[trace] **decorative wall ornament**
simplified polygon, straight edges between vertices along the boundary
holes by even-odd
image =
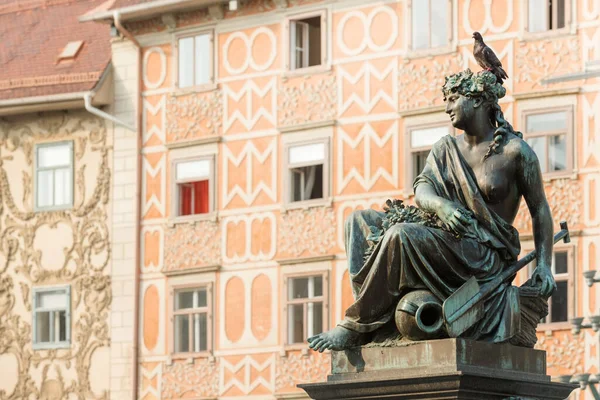
[[[335,119],[337,102],[337,84],[335,74],[329,73],[330,74],[313,76],[307,75],[294,79],[289,79],[285,82],[283,82],[279,90],[279,104],[278,113],[280,126],[292,126],[311,122],[332,120]]]
[[[600,15],[600,1],[596,0],[583,0],[582,9],[583,15],[586,20],[593,20],[597,19]]]
[[[330,357],[326,354],[311,352],[309,356],[304,355],[299,352],[288,352],[285,357],[278,357],[276,367],[276,375],[275,388],[276,392],[297,391],[296,385],[304,383],[323,382],[327,380],[327,376],[331,370]]]
[[[473,27],[471,24],[470,15],[470,9],[472,0],[465,0],[463,7],[463,27],[466,32],[473,32],[477,31],[484,35],[489,31],[494,34],[505,33],[513,21],[514,16],[513,12],[514,4],[510,0],[506,5],[506,16],[501,26],[497,26],[493,20],[492,1],[483,1],[484,12],[485,18],[484,16],[482,25]]]
[[[30,202],[31,200],[31,192],[33,183],[30,175],[26,171],[22,171],[22,176],[23,192],[22,203],[25,209]]]
[[[254,80],[246,80],[242,87],[237,91],[233,90],[230,85],[224,84],[223,88],[224,98],[223,102],[224,124],[224,132],[229,131],[233,124],[237,121],[248,131],[252,130],[261,118],[269,122],[272,126],[276,125],[277,85],[277,78],[273,78],[261,87]],[[245,103],[245,108],[244,112],[235,109],[230,115],[229,108],[229,102],[236,103]],[[254,112],[253,99],[254,95],[262,100],[262,102],[269,105],[266,107],[262,105]]]
[[[396,13],[391,7],[386,5],[379,6],[371,10],[367,15],[361,10],[356,10],[345,13],[339,22],[337,29],[337,42],[338,46],[345,55],[350,56],[355,56],[361,53],[367,48],[374,52],[384,52],[389,50],[394,44],[398,36],[398,17]],[[351,18],[355,18],[361,21],[363,31],[361,35],[362,39],[361,43],[356,48],[349,48],[344,40],[346,24]],[[383,44],[376,44],[371,36],[371,30],[374,19],[382,14],[386,15],[389,20],[389,26],[390,35]]]
[[[158,139],[160,144],[164,144],[166,141],[166,125],[167,121],[166,116],[166,98],[164,95],[159,97],[155,104],[146,98],[143,99],[143,120],[142,124],[143,128],[143,144],[146,145],[154,135]],[[148,114],[160,118],[160,124],[154,124],[148,129],[147,125],[148,123]]]
[[[520,91],[527,90],[542,86],[541,80],[554,76],[566,74],[579,71],[581,67],[580,52],[580,46],[577,38],[555,38],[557,39],[526,42],[521,42],[515,56],[518,73],[514,80],[519,83],[526,83],[528,87],[525,88],[521,85]]]
[[[231,363],[224,357],[220,359],[219,366],[219,395],[222,396],[233,388],[239,389],[244,395],[248,395],[261,386],[272,392],[274,391],[275,369],[275,354],[268,357],[265,361],[259,362],[251,356],[246,356],[237,363]],[[256,374],[251,374],[252,370],[256,371]]]
[[[581,223],[581,213],[583,206],[581,195],[582,191],[582,187],[579,181],[568,178],[554,180],[545,186],[545,191],[552,214],[553,221],[568,221],[570,227],[574,227]],[[526,203],[523,199],[520,204],[519,211],[513,225],[516,228],[521,232],[532,232],[532,223],[530,214]]]
[[[398,105],[398,68],[395,57],[385,68],[379,68],[370,61],[365,61],[359,70],[354,74],[350,73],[342,65],[338,65],[338,115],[342,116],[351,106],[356,105],[365,113],[372,114],[374,109],[378,104],[383,103],[387,104],[390,108],[390,112],[397,111]],[[378,89],[375,94],[372,95],[371,86],[374,81],[382,82],[389,78],[391,80],[390,84],[385,86],[386,89]],[[350,96],[344,96],[344,92],[351,92]]]
[[[584,176],[582,184],[583,184],[583,192],[584,204],[583,221],[586,226],[593,226],[600,225],[600,211],[597,199],[600,199],[600,174],[595,174],[591,173]]]
[[[223,67],[232,75],[238,75],[243,73],[250,67],[255,71],[259,72],[267,70],[273,63],[277,54],[277,38],[271,29],[261,26],[253,31],[249,37],[244,31],[237,31],[228,36],[223,46]],[[245,45],[245,50],[246,58],[240,67],[234,68],[230,63],[228,58],[229,54],[229,47],[235,39],[241,40]],[[260,52],[266,52],[268,56],[267,60],[262,64],[258,64],[253,57],[253,49],[256,38],[264,34],[269,40],[269,47],[266,49],[262,48]]]
[[[190,397],[211,398],[217,398],[219,389],[219,365],[216,361],[211,361],[205,358],[197,358],[190,364],[186,362],[179,361],[172,364],[163,366],[162,385],[162,399],[167,400],[186,398]]]
[[[341,194],[349,183],[353,180],[359,183],[365,191],[371,190],[376,183],[381,179],[385,180],[394,188],[398,188],[399,182],[398,147],[399,136],[398,129],[398,123],[394,122],[383,135],[382,137],[377,133],[369,123],[365,123],[357,136],[353,138],[348,135],[341,126],[338,127],[337,160],[337,182],[338,194]],[[363,174],[359,173],[356,167],[352,167],[348,173],[344,175],[344,146],[347,145],[356,151],[362,143],[363,154]],[[378,163],[371,158],[371,146],[373,145],[383,150],[386,146],[391,147],[392,163],[390,171],[383,166],[379,166],[373,173],[371,171],[372,165]]]
[[[236,157],[225,143],[223,147],[223,198],[222,207],[226,207],[236,196],[240,197],[246,205],[250,206],[254,202],[261,192],[265,194],[275,202],[277,198],[277,139],[273,138],[262,153],[253,142],[248,140]],[[246,174],[245,187],[242,187],[236,184],[232,189],[228,188],[229,176],[229,164],[239,167],[245,161],[245,170]],[[271,182],[266,182],[261,179],[258,183],[254,182],[253,165],[256,163],[264,165],[269,161],[270,166],[271,178]]]
[[[441,93],[441,89],[444,83],[444,77],[463,69],[464,60],[462,54],[458,53],[452,56],[439,56],[432,59],[414,59],[416,60],[403,59],[400,64],[398,70],[398,80],[399,106],[399,110],[408,110],[434,106],[443,104],[443,99]]]
[[[13,354],[16,360],[18,381],[12,393],[0,392],[0,400],[14,400],[26,398],[47,399],[69,398],[108,399],[108,392],[92,393],[89,373],[94,352],[109,345],[108,309],[112,293],[110,277],[107,270],[110,257],[110,239],[108,225],[109,196],[111,175],[109,157],[109,140],[104,121],[85,112],[71,111],[44,114],[36,118],[16,118],[9,122],[0,120],[0,151],[24,154],[22,166],[16,162],[6,163],[0,158],[0,220],[3,229],[0,235],[0,253],[4,261],[0,267],[0,355]],[[21,199],[14,199],[8,179],[8,174],[22,175],[26,185],[31,186],[31,179],[24,171],[32,167],[34,143],[50,140],[75,140],[75,158],[79,157],[75,173],[78,177],[85,171],[87,154],[99,153],[89,160],[99,160],[96,178],[75,184],[74,199],[80,199],[71,210],[32,213],[26,203],[31,195],[31,190]],[[31,293],[34,285],[60,285],[71,284],[71,307],[72,311],[71,346],[65,349],[32,350],[31,314],[16,310],[31,310]],[[70,243],[58,252],[59,261],[45,254],[56,242],[44,237],[57,228],[69,233],[62,236]],[[10,297],[2,296],[6,288],[10,288]],[[108,378],[104,387],[109,388]],[[46,264],[50,258],[53,265]],[[92,146],[86,146],[88,140]]]
[[[596,93],[593,101],[589,100],[586,95],[582,96],[583,113],[582,138],[583,157],[582,162],[584,166],[588,164],[591,158],[595,158],[596,162],[600,162],[600,93]]]
[[[142,163],[142,198],[143,204],[142,215],[146,216],[154,206],[162,218],[166,216],[166,188],[167,184],[166,173],[166,161],[167,157],[166,153],[162,153],[158,161],[153,166],[150,160],[151,155],[144,155]],[[158,181],[158,185],[149,185],[147,181],[150,179]],[[151,195],[148,198],[148,190],[149,188],[153,190]],[[158,193],[154,192],[158,189]]]
[[[170,96],[168,100],[167,109],[167,136],[169,142],[194,139],[206,136],[218,136],[221,132],[223,115],[222,98],[222,93],[219,89],[205,93],[194,93],[184,96]]]
[[[164,258],[165,240],[164,227],[158,224],[156,225],[146,225],[142,227],[141,234],[141,253],[143,258],[141,261],[141,269],[142,273],[157,272],[163,268],[165,257]]]
[[[218,301],[218,325],[219,349],[224,350],[235,350],[240,356],[244,353],[244,349],[279,345],[280,330],[276,328],[275,322],[280,312],[279,303],[270,299],[261,298],[261,290],[269,289],[274,296],[279,292],[279,271],[273,262],[270,266],[255,268],[237,268],[233,270],[223,270],[219,272],[220,283],[217,289],[218,297],[224,301]],[[263,314],[261,318],[256,319],[252,316],[255,311]],[[267,355],[263,354],[256,359],[262,363]],[[237,355],[235,361],[240,360]]]
[[[279,228],[278,242],[279,256],[292,257],[320,255],[329,254],[335,246],[336,219],[332,208],[326,207],[313,207],[305,209],[290,210],[282,215]]]
[[[222,219],[221,244],[222,258],[224,263],[230,264],[251,261],[271,260],[275,255],[276,249],[276,235],[277,223],[275,215],[271,212],[265,212],[246,215],[229,216]],[[228,227],[239,224],[243,224],[243,233],[244,245],[241,254],[234,252],[232,256],[227,255],[232,243],[228,235]],[[253,235],[253,224],[259,224],[265,231],[260,235]],[[263,250],[263,241],[268,243],[268,248]]]
[[[549,335],[539,335],[538,341],[534,349],[546,351],[547,357],[548,374],[553,376],[560,375],[571,375],[586,372],[582,369],[585,347],[585,342],[583,337],[584,333],[580,333],[579,337],[575,337],[569,332],[561,331],[557,331]]]
[[[221,249],[220,232],[219,223],[211,221],[199,221],[194,223],[180,223],[176,224],[172,227],[165,228],[165,238],[164,249],[165,253],[164,264],[164,270],[169,272],[201,267],[204,265],[213,265],[222,263],[220,255]]]
[[[140,374],[142,378],[139,393],[139,399],[161,399],[161,390],[160,388],[162,384],[161,374],[163,366],[161,362],[150,362],[148,363],[142,363],[141,366]]]
[[[143,60],[143,78],[144,86],[148,89],[156,89],[160,87],[164,84],[167,74],[167,57],[163,49],[159,47],[152,47],[145,50]],[[151,82],[148,77],[148,62],[152,54],[158,54],[160,61],[160,74],[158,78],[155,82]]]

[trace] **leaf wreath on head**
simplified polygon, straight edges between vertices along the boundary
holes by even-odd
[[[486,70],[480,71],[474,74],[469,68],[458,73],[445,77],[445,83],[442,89],[445,96],[455,93],[469,97],[483,97],[485,101],[497,103],[499,99],[506,95],[506,90],[502,85],[498,83],[494,74]]]

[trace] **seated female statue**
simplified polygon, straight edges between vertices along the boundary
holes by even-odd
[[[540,167],[535,153],[505,119],[497,100],[505,95],[505,88],[496,82],[495,76],[486,70],[475,74],[466,70],[446,78],[443,88],[446,111],[454,127],[465,132],[455,138],[449,135],[442,138],[432,148],[423,171],[414,182],[415,200],[420,210],[436,214],[444,229],[413,223],[399,223],[389,227],[368,257],[363,261],[370,226],[377,225],[383,214],[373,210],[356,211],[346,222],[346,248],[355,301],[346,311],[344,320],[331,330],[309,338],[309,346],[318,352],[326,349],[341,350],[364,343],[369,335],[392,320],[399,300],[408,292],[424,288],[443,301],[474,275],[480,284],[492,280],[517,259],[520,249],[518,232],[512,225],[523,197],[532,216],[537,265],[530,282],[538,288],[541,296],[549,296],[556,287],[550,268],[553,241],[551,213],[544,192]],[[519,288],[506,281],[484,302],[485,316],[461,336],[472,339],[497,343],[509,341],[520,330]]]

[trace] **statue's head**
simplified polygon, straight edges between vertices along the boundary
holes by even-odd
[[[498,83],[494,74],[486,70],[474,73],[469,69],[446,77],[442,90],[446,104],[446,112],[450,115],[453,126],[459,129],[465,130],[468,121],[473,119],[477,113],[481,113],[488,118],[492,126],[496,128],[494,140],[486,157],[497,151],[504,137],[509,133],[522,137],[522,133],[514,131],[512,127],[505,119],[498,101],[506,95],[506,89]]]
[[[502,85],[497,83],[496,78],[493,73],[486,71],[481,71],[478,73],[474,73],[469,69],[466,70],[446,77],[444,85],[442,89],[447,106],[446,111],[451,117],[452,122],[455,127],[459,129],[465,129],[465,120],[473,118],[474,113],[481,112],[490,116],[490,120],[495,127],[495,111],[498,106],[498,100],[506,95],[506,90]]]

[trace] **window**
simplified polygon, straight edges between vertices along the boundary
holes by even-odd
[[[570,143],[572,136],[571,132],[572,120],[571,111],[567,109],[561,109],[542,113],[533,113],[526,115],[525,125],[526,133],[525,137],[527,142],[535,152],[539,160],[542,172],[545,173],[553,173],[569,171],[572,169],[571,145]]]
[[[296,276],[287,278],[287,344],[298,344],[305,343],[309,337],[321,333],[326,329],[327,314],[325,277],[322,273],[318,275]]]
[[[529,0],[527,14],[528,12],[528,28],[529,32],[542,32],[544,31],[560,29],[565,27],[567,18],[566,15],[567,0]]]
[[[411,2],[412,8],[412,48],[416,50],[441,47],[445,46],[449,43],[450,37],[450,14],[451,4],[449,0],[414,0]]]
[[[209,350],[211,345],[211,330],[210,323],[211,319],[210,310],[211,305],[210,296],[210,291],[208,286],[202,287],[179,289],[174,292],[173,338],[174,338],[173,348],[175,353],[205,352]]]
[[[329,181],[328,148],[328,142],[324,141],[319,142],[291,145],[287,149],[288,171],[289,190],[288,197],[288,202],[297,202],[324,199],[330,195],[328,189]]]
[[[205,158],[179,161],[174,164],[175,180],[175,194],[176,198],[175,203],[176,208],[175,213],[176,216],[183,216],[207,214],[213,211],[214,193],[213,174],[214,158]]]
[[[190,87],[204,85],[212,82],[213,78],[212,64],[213,60],[213,53],[212,34],[208,33],[204,33],[193,36],[183,37],[178,40],[178,67],[179,75],[178,84],[180,88]]]
[[[449,134],[453,134],[453,128],[447,123],[442,123],[444,124],[425,127],[413,128],[408,130],[409,138],[410,160],[410,174],[407,181],[412,183],[416,177],[420,174],[425,166],[426,160],[433,145],[435,143],[443,137]]]
[[[541,323],[545,323],[568,322],[570,313],[570,299],[571,295],[570,284],[570,273],[569,263],[570,253],[567,248],[562,250],[554,250],[552,258],[552,272],[557,285],[557,289],[548,300],[549,309],[549,313],[546,318],[542,319]],[[529,274],[530,278],[536,266],[536,259],[529,266]]]
[[[61,143],[41,144],[36,146],[36,209],[43,209],[66,208],[72,206],[73,202],[73,142],[59,142]]]
[[[70,344],[70,287],[64,287],[62,288],[34,288],[33,311],[33,344],[34,348],[45,348],[68,347]]]
[[[324,38],[324,32],[322,28],[325,16],[324,12],[319,14],[300,19],[292,19],[289,26],[290,32],[290,41],[289,45],[290,51],[290,65],[292,70],[306,68],[323,64],[323,56],[325,51]]]

